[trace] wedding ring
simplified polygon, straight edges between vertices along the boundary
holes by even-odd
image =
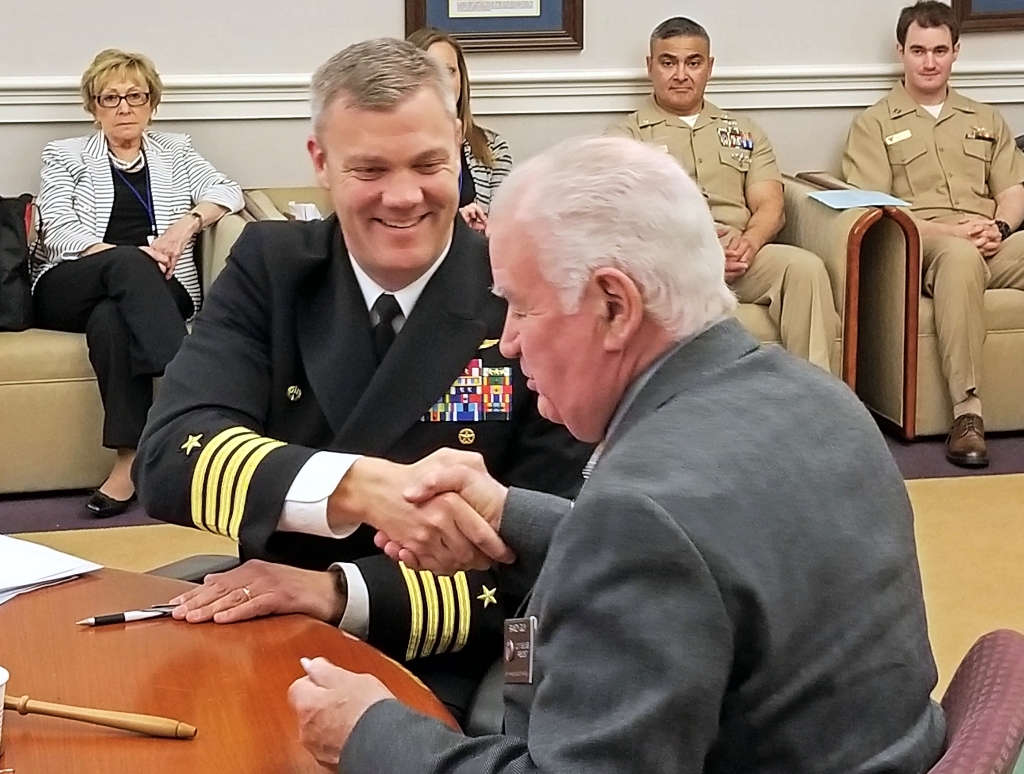
[[[245,596],[247,601],[251,601],[252,597],[251,596],[250,590],[246,587],[242,587],[242,589],[241,589]]]

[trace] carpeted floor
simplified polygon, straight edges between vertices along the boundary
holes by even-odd
[[[42,531],[73,530],[160,524],[147,516],[137,502],[124,514],[106,519],[96,519],[84,507],[90,493],[82,491],[32,494],[0,495],[0,534]]]
[[[962,468],[947,462],[944,453],[945,437],[931,437],[910,442],[886,435],[886,441],[904,478],[908,480],[926,478],[945,478],[978,475],[997,475],[1024,473],[1024,432],[987,434],[986,439],[991,462],[987,468],[977,469]]]

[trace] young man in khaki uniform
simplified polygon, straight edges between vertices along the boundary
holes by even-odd
[[[941,2],[921,1],[902,10],[897,27],[897,51],[903,62],[905,77],[888,95],[857,118],[851,129],[843,158],[843,176],[853,186],[887,192],[909,202],[923,241],[923,290],[934,299],[935,320],[943,370],[953,407],[953,423],[946,445],[946,455],[951,463],[972,468],[988,465],[980,397],[981,353],[986,337],[983,300],[985,288],[1024,288],[1024,234],[1012,233],[1024,220],[1024,155],[1016,148],[1011,130],[996,109],[964,97],[948,87],[948,78],[959,51],[959,27],[951,7]]]
[[[709,35],[703,27],[690,19],[676,16],[660,24],[652,33],[647,67],[654,91],[640,110],[608,128],[607,134],[628,137],[658,146],[674,157],[700,186],[717,224],[726,256],[726,279],[740,302],[767,305],[772,319],[780,328],[782,343],[787,350],[829,371],[831,364],[840,326],[829,278],[820,257],[797,247],[771,243],[785,224],[783,183],[770,142],[762,130],[747,118],[730,114],[704,99],[704,92],[713,67]]]

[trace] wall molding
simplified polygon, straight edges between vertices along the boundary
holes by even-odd
[[[901,71],[897,65],[829,65],[823,66],[753,67],[719,68],[709,86],[709,97],[721,106],[736,109],[780,110],[866,107],[884,95]],[[616,113],[632,111],[649,89],[643,69],[589,70],[479,72],[473,79],[473,108],[476,115],[514,115]],[[301,119],[309,117],[307,97],[309,75],[304,74],[166,76],[161,118],[180,121]],[[0,124],[27,124],[88,121],[78,98],[76,77],[0,77]],[[953,84],[971,97],[994,104],[1024,103],[1024,62],[961,63],[954,72]]]

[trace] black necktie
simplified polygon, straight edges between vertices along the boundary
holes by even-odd
[[[382,362],[388,350],[394,341],[396,336],[394,324],[395,318],[402,315],[402,311],[394,296],[383,292],[375,301],[371,310],[371,321],[373,329],[374,346],[378,363]]]

